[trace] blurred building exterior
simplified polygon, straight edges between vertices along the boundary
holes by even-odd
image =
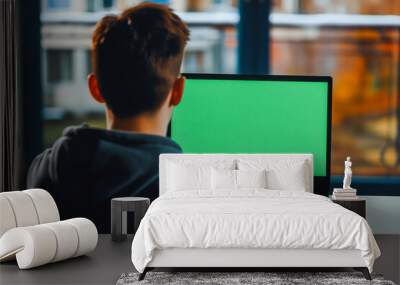
[[[400,15],[400,2],[395,0],[273,0],[274,12],[293,13],[301,13],[310,14],[327,13],[350,14],[386,15]]]
[[[273,13],[270,17],[273,26],[271,36],[271,74],[331,75],[334,79],[333,102],[333,146],[332,169],[333,174],[341,175],[343,170],[343,158],[349,154],[353,157],[355,175],[399,175],[399,108],[400,24],[389,25],[392,18],[382,16],[377,24],[374,18],[363,17],[359,18],[354,15],[400,15],[400,1],[378,0],[273,0]],[[87,121],[96,126],[104,126],[102,107],[94,103],[88,94],[86,83],[87,74],[91,71],[90,56],[91,35],[95,22],[107,13],[116,12],[142,1],[134,0],[42,0],[42,12],[43,81],[45,92],[45,144],[51,144],[66,125]],[[236,40],[236,25],[238,21],[237,0],[160,0],[155,2],[170,4],[188,24],[192,33],[183,64],[183,72],[235,73],[237,69]],[[329,18],[333,24],[329,26]],[[327,15],[321,17],[315,14]],[[369,19],[375,23],[369,24]]]
[[[342,174],[344,157],[352,155],[355,168],[355,175],[400,175],[399,137],[400,59],[400,26],[390,26],[390,17],[384,26],[372,22],[362,27],[353,22],[341,27],[306,27],[274,28],[272,39],[272,72],[278,74],[330,75],[334,79],[333,102],[333,128],[332,133],[333,153],[332,174]],[[311,0],[276,0],[274,4],[274,10],[283,13],[311,14],[320,13],[379,15],[400,15],[400,1],[382,0],[356,0],[352,1],[338,0],[325,1]]]
[[[65,113],[81,115],[102,110],[100,105],[94,103],[87,94],[86,78],[91,69],[90,55],[91,37],[96,22],[107,13],[116,13],[120,10],[140,2],[132,0],[118,0],[114,1],[106,0],[42,0],[42,14],[43,82],[45,89],[46,114],[48,119],[60,117]],[[191,40],[188,45],[183,65],[183,72],[203,72],[234,73],[236,69],[235,33],[231,22],[230,27],[216,27],[212,25],[199,25],[191,26]],[[191,1],[173,0],[170,4],[180,10],[183,9],[195,9],[219,11],[231,11],[230,1],[218,1],[212,6],[212,1]],[[189,19],[191,15],[183,12],[184,16]],[[203,5],[194,5],[198,2]],[[169,1],[157,1],[163,3]]]

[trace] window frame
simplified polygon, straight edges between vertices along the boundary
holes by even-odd
[[[352,187],[357,189],[357,194],[363,196],[400,196],[400,176],[353,176],[352,181]],[[336,176],[331,176],[331,188],[342,188],[343,184],[343,176],[334,175]]]

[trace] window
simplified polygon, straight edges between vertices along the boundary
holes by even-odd
[[[72,50],[52,49],[54,50],[47,50],[46,53],[47,59],[46,57],[47,63],[47,81],[50,83],[55,83],[60,82],[71,81],[73,78],[72,70],[73,68],[72,54]]]
[[[329,75],[333,77],[332,175],[342,175],[344,158],[350,154],[354,162],[354,175],[386,178],[400,176],[400,111],[399,107],[400,93],[399,85],[400,71],[400,25],[397,17],[395,22],[389,15],[400,15],[400,1],[382,0],[356,0],[352,1],[338,0],[274,0],[270,20],[272,25],[270,48],[270,70],[271,74],[316,75]],[[42,40],[47,51],[48,61],[44,68],[49,84],[45,85],[46,110],[62,110],[63,116],[50,116],[52,121],[45,118],[45,145],[51,144],[57,136],[49,134],[61,134],[62,129],[71,124],[86,121],[98,126],[104,125],[103,109],[90,99],[85,82],[87,74],[91,71],[90,54],[90,37],[95,22],[110,11],[97,11],[102,9],[122,10],[141,1],[123,0],[110,0],[96,1],[88,0],[75,7],[70,21],[64,17],[57,21],[57,15],[43,17]],[[191,39],[187,47],[182,68],[182,72],[236,73],[238,69],[237,46],[238,0],[159,0],[158,2],[168,3],[188,24],[191,31]],[[70,1],[49,0],[48,5],[69,9]],[[54,118],[59,118],[56,125]],[[54,84],[67,82],[71,84]]]
[[[322,1],[276,1],[271,19],[273,23],[271,50],[271,73],[277,74],[328,75],[333,76],[332,123],[332,175],[343,175],[343,162],[348,155],[352,156],[354,176],[400,176],[400,158],[399,109],[400,89],[399,85],[400,69],[400,27],[393,27],[385,16],[370,16],[361,14],[400,14],[400,5],[394,1],[371,1],[324,1],[322,6]],[[321,16],[315,13],[336,13]]]
[[[103,0],[103,7],[106,8],[111,8],[113,5],[113,0]]]
[[[87,12],[92,12],[96,11],[96,0],[87,0]]]
[[[90,49],[87,49],[85,52],[85,60],[84,64],[86,64],[86,72],[83,74],[84,78],[82,79],[86,80],[88,75],[89,74],[93,72],[92,65],[92,53]]]
[[[71,12],[70,1],[54,0],[48,2],[50,7],[57,8],[57,12],[68,11],[72,17],[59,16],[46,9],[42,10],[42,47],[46,49],[45,56],[47,62],[42,67],[45,80],[44,85],[44,144],[47,148],[59,137],[66,126],[88,122],[91,126],[104,127],[105,123],[103,107],[92,100],[88,92],[86,80],[88,74],[92,72],[90,44],[92,31],[95,24],[102,16],[109,13],[108,9],[122,10],[141,1],[121,0],[93,0],[79,1],[79,5],[74,5]],[[237,10],[235,1],[219,0],[212,1],[194,0],[187,1],[177,0],[161,0],[153,2],[168,3],[187,22],[191,31],[191,39],[187,47],[182,67],[183,72],[236,73],[236,36]],[[224,21],[212,21],[223,17]]]
[[[50,9],[69,9],[71,5],[71,1],[69,0],[47,0],[47,8]]]
[[[101,11],[107,9],[112,8],[113,2],[109,0],[103,0],[105,1],[97,0],[86,0],[86,12],[94,12]]]

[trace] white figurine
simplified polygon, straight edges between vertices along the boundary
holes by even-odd
[[[343,189],[346,190],[352,189],[350,185],[351,185],[352,175],[352,168],[351,170],[352,165],[351,158],[348,156],[346,159],[345,163],[344,161],[345,167],[344,174],[345,174],[343,182]]]

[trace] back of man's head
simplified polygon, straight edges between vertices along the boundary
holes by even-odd
[[[126,10],[120,16],[107,16],[98,22],[92,39],[93,51],[93,68],[101,95],[104,99],[107,106],[116,117],[123,118],[133,117],[142,113],[155,111],[164,102],[176,79],[179,75],[184,48],[189,38],[189,30],[179,17],[166,6],[152,3],[143,3]]]

